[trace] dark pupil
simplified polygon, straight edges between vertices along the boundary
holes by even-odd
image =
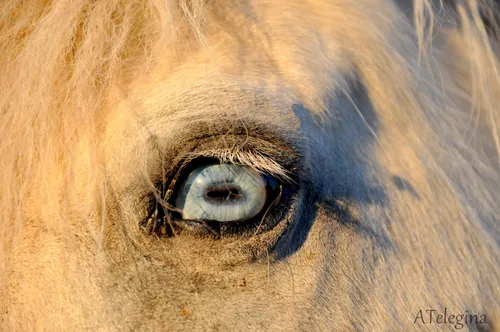
[[[217,201],[221,202],[224,201],[232,201],[236,200],[241,197],[241,194],[238,188],[234,187],[226,186],[222,187],[216,188],[210,188],[206,191],[205,195],[207,200],[213,201]]]

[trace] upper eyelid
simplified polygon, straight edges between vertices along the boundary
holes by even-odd
[[[303,169],[303,149],[300,138],[294,130],[289,132],[280,127],[271,126],[257,121],[246,120],[244,126],[241,121],[222,120],[216,123],[203,121],[188,122],[184,125],[167,137],[162,137],[161,132],[152,132],[144,142],[144,154],[142,158],[145,168],[139,167],[134,169],[137,175],[134,181],[136,187],[141,188],[139,195],[152,193],[159,197],[167,193],[165,197],[169,197],[172,188],[185,173],[186,167],[190,168],[197,159],[211,159],[225,163],[243,164],[295,186],[300,175],[302,181],[308,173]]]
[[[177,138],[172,138],[172,142],[176,142],[175,146],[193,146],[182,151],[177,150],[176,154],[182,161],[179,166],[183,167],[195,159],[202,158],[216,159],[223,163],[242,164],[294,185],[297,173],[301,173],[303,157],[302,150],[302,141],[295,131],[288,132],[282,128],[247,119],[243,122],[224,119],[219,119],[214,130],[214,124],[206,121],[187,124]],[[171,153],[170,158],[175,158]]]
[[[185,157],[187,161],[205,157],[217,159],[222,163],[241,164],[252,168],[259,172],[268,174],[282,181],[290,183],[294,183],[292,171],[284,168],[277,162],[271,158],[257,151],[248,150],[220,149],[213,149],[204,151],[187,153],[189,154]]]

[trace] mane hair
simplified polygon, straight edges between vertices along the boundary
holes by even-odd
[[[5,1],[0,4],[0,90],[0,130],[3,134],[0,157],[2,193],[0,197],[0,272],[8,271],[9,253],[15,248],[17,239],[13,234],[21,234],[27,220],[22,219],[23,202],[29,196],[37,196],[44,201],[45,208],[35,211],[28,211],[30,215],[44,216],[46,220],[56,223],[64,213],[64,203],[57,199],[75,177],[74,161],[66,158],[77,142],[88,144],[87,174],[82,175],[88,183],[89,197],[104,190],[103,175],[99,170],[97,156],[99,149],[99,131],[106,117],[106,111],[128,92],[123,83],[131,80],[134,74],[146,74],[155,60],[155,49],[167,45],[187,33],[202,35],[205,1],[123,1],[119,0],[99,1],[78,0],[74,1]],[[0,289],[5,276],[0,273]],[[185,31],[178,22],[185,22]],[[119,80],[123,85],[113,86]],[[51,177],[58,172],[57,180]],[[90,203],[89,210],[94,208]]]

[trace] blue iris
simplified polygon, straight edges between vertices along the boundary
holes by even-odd
[[[175,204],[181,210],[182,218],[192,220],[213,220],[221,222],[242,221],[255,217],[264,208],[267,198],[266,188],[268,184],[266,176],[246,166],[227,164],[213,164],[196,168],[181,186]]]

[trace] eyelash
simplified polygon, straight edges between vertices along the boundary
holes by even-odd
[[[174,206],[173,202],[182,182],[192,170],[207,164],[216,162],[221,163],[217,159],[201,157],[182,164],[169,183],[163,182],[158,186],[158,194],[151,193],[147,198],[147,217],[139,224],[144,233],[167,237],[175,236],[185,232],[203,236],[208,236],[218,239],[224,236],[236,236],[255,235],[272,229],[283,219],[295,190],[295,186],[291,183],[284,183],[265,173],[264,176],[269,179],[268,183],[277,182],[277,186],[267,185],[268,197],[274,198],[266,202],[260,213],[250,220],[227,223],[217,221],[195,220],[186,220],[181,218],[179,209]]]

